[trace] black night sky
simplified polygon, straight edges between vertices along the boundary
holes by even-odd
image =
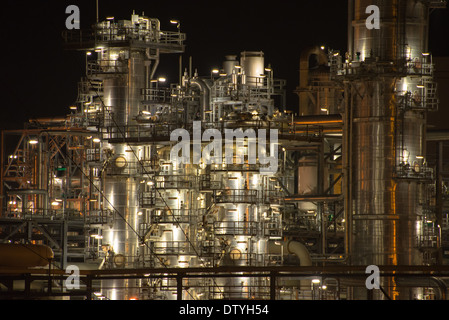
[[[313,45],[323,45],[346,52],[347,44],[347,0],[280,1],[242,0],[238,1],[160,0],[128,0],[124,1],[108,0],[99,0],[99,10],[100,20],[112,15],[117,19],[130,19],[133,9],[138,14],[159,18],[162,29],[176,31],[176,25],[170,24],[169,19],[181,20],[181,31],[187,34],[186,51],[184,57],[184,65],[192,55],[194,68],[198,69],[200,75],[209,75],[212,68],[220,67],[225,55],[236,54],[246,50],[264,50],[266,64],[271,63],[276,77],[288,80],[288,109],[297,111],[298,100],[293,91],[299,83],[299,58],[301,50]],[[87,29],[95,22],[96,12],[95,0],[50,0],[32,1],[2,0],[1,5],[1,80],[1,102],[0,129],[20,129],[27,120],[34,117],[63,116],[69,112],[68,107],[75,101],[77,93],[77,83],[84,74],[84,55],[79,52],[64,51],[61,33],[65,30],[66,7],[71,4],[78,5],[81,13],[81,29]],[[430,49],[434,56],[449,56],[449,9],[433,11],[431,20]],[[178,70],[178,57],[164,55],[156,75],[164,76],[171,82],[177,82]],[[443,92],[449,92],[449,88],[443,88]]]

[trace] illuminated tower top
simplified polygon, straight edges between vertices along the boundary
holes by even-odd
[[[66,30],[63,34],[67,49],[84,50],[92,50],[104,48],[121,48],[152,49],[157,50],[161,53],[180,53],[184,52],[184,42],[186,38],[185,33],[180,33],[180,25],[179,21],[172,20],[171,23],[176,23],[179,31],[161,31],[160,20],[138,15],[133,13],[130,20],[120,20],[116,21],[114,17],[107,17],[105,21],[98,22],[89,30]]]

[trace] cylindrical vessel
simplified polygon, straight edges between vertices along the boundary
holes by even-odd
[[[428,5],[423,1],[398,0],[386,1],[358,0],[354,2],[353,14],[354,14],[352,38],[349,39],[349,48],[352,48],[351,57],[354,60],[358,60],[363,61],[367,58],[376,58],[382,61],[392,61],[405,58],[410,55],[415,56],[419,56],[428,45],[428,18],[429,12]],[[368,29],[366,25],[368,17],[374,12],[366,13],[367,8],[372,5],[379,7],[380,29]]]
[[[355,98],[354,104],[353,133],[353,231],[353,239],[351,257],[352,265],[401,265],[412,261],[419,262],[419,254],[410,243],[414,236],[412,226],[417,219],[416,204],[413,199],[417,196],[413,186],[411,190],[403,189],[403,183],[394,178],[396,159],[395,127],[396,121],[394,96],[392,92],[394,80],[366,81],[357,85],[357,89],[371,91],[362,97]],[[366,298],[366,289],[355,290],[355,299]],[[393,286],[385,286],[386,288],[394,290]],[[397,291],[388,293],[397,295]]]
[[[246,51],[241,53],[241,67],[242,67],[246,77],[246,84],[250,86],[254,86],[258,87],[263,85],[263,77],[260,76],[265,74],[264,53],[260,51]]]
[[[127,104],[127,82],[125,76],[115,76],[110,78],[104,79],[103,83],[104,87],[104,101],[105,107],[110,109],[110,114],[109,121],[105,124],[108,126],[118,126],[122,128],[127,125],[128,119],[128,114],[126,106]],[[116,136],[112,136],[112,138],[120,137],[120,133],[117,131]]]
[[[356,265],[422,265],[422,254],[416,246],[416,240],[420,234],[421,219],[420,215],[422,211],[419,201],[421,182],[417,179],[404,179],[398,174],[397,169],[407,152],[407,160],[412,160],[424,153],[425,111],[402,110],[396,95],[416,81],[410,78],[384,74],[378,71],[369,78],[361,77],[352,82],[352,141],[352,225],[351,264]],[[349,48],[353,47],[352,60],[363,62],[369,57],[379,61],[391,61],[398,69],[402,66],[401,62],[419,57],[426,51],[428,7],[421,1],[394,0],[387,1],[348,1],[354,4],[353,39],[349,39]],[[417,288],[399,288],[393,279],[384,278],[381,284],[390,298],[397,299],[411,299],[416,293]],[[379,6],[381,19],[380,30],[369,30],[365,24],[368,15],[365,11],[369,5]],[[367,295],[366,287],[353,290],[354,299],[366,299]],[[375,299],[385,299],[384,294],[375,292]]]
[[[238,66],[237,56],[235,55],[228,55],[225,57],[226,59],[223,63],[223,68],[224,72],[228,75],[231,75],[235,69],[236,66]]]
[[[140,104],[142,100],[141,90],[145,87],[145,53],[140,51],[131,51],[130,57],[125,57],[128,61],[108,61],[109,65],[118,66],[113,70],[117,72],[105,77],[103,84],[104,88],[104,104],[109,110],[110,114],[108,126],[119,126],[124,133],[124,127],[135,125],[135,119],[139,113],[140,109]],[[126,68],[122,65],[127,63]],[[120,131],[117,135],[121,135]]]
[[[383,61],[388,61],[395,60],[397,56],[398,33],[396,20],[397,16],[398,2],[401,0],[383,1],[357,0],[354,5],[354,19],[353,23],[354,29],[354,38],[349,40],[353,40],[353,52],[351,53],[352,59],[363,61],[367,58],[372,57],[377,57]],[[366,21],[369,15],[365,12],[370,5],[375,5],[379,7],[380,21],[380,29],[368,29],[366,25]]]
[[[27,268],[30,267],[44,267],[48,265],[54,257],[54,254],[51,248],[45,245],[23,244],[4,243],[0,243],[0,267],[8,267],[12,268],[23,267]]]

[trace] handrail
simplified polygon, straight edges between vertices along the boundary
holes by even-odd
[[[150,29],[143,29],[132,27],[114,25],[104,28],[98,27],[94,27],[94,29],[86,30],[65,30],[62,35],[65,42],[68,43],[77,43],[81,45],[87,43],[93,42],[97,43],[102,42],[117,42],[138,41],[146,43],[155,43],[169,45],[182,45],[186,38],[186,34],[178,32],[154,30]]]

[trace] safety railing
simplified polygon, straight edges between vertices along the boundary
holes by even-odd
[[[260,200],[262,203],[269,204],[282,204],[286,193],[282,192],[279,188],[279,190],[262,190],[259,194]]]
[[[438,248],[439,246],[439,236],[435,234],[428,234],[426,235],[421,235],[417,237],[416,236],[415,244],[416,242],[416,247],[423,249],[428,248],[426,249],[433,248]]]
[[[145,29],[134,27],[112,25],[108,27],[99,27],[89,30],[67,30],[63,32],[63,38],[66,43],[77,44],[82,45],[93,42],[97,43],[106,42],[122,42],[129,41],[158,44],[171,45],[182,45],[186,38],[185,33],[166,31],[162,31],[154,29]]]
[[[375,73],[380,74],[398,74],[402,76],[432,77],[434,70],[434,64],[432,63],[432,59],[430,55],[423,55],[423,58],[417,58],[413,60],[405,61],[403,59],[388,61],[378,61],[372,58],[368,58],[364,61],[356,60],[358,59],[343,63],[336,58],[333,58],[331,62],[332,68],[332,78],[344,76],[345,77],[354,78]]]
[[[231,163],[233,164],[220,163],[222,164],[212,164],[211,167],[211,171],[222,171],[227,172],[238,171],[236,172],[243,171],[247,172],[250,171],[259,172],[260,168],[260,164],[249,164],[245,163],[241,164],[237,164]]]
[[[442,222],[442,229],[445,230],[449,230],[449,214],[445,213],[444,215],[443,213]]]
[[[106,167],[105,170],[106,173],[111,176],[118,175],[144,174],[148,174],[154,172],[153,162],[152,164],[151,161],[128,161],[120,162],[120,166],[117,166],[114,160],[111,160]],[[129,149],[131,153],[133,151]]]
[[[253,204],[257,203],[257,196],[258,192],[257,190],[239,189],[229,189],[225,190],[220,191],[214,190],[213,195],[214,201],[217,203],[249,203]]]
[[[104,224],[109,223],[113,216],[112,211],[108,210],[92,210],[88,212],[89,213],[85,216],[85,220],[86,224],[91,224],[89,225],[98,224]]]
[[[194,249],[192,245],[189,241],[154,241],[150,243],[150,245],[153,254],[160,255],[191,255],[196,254]]]
[[[279,237],[282,235],[282,226],[280,221],[265,221],[261,222],[255,221],[221,221],[219,222],[214,222],[213,227],[214,233],[216,236],[225,235],[235,235],[256,236]]]
[[[212,176],[209,174],[204,174],[200,176],[200,190],[219,190],[223,188],[223,184],[222,181],[219,181],[211,180]],[[210,166],[213,167],[214,167],[214,165]]]
[[[151,190],[149,191],[144,191],[139,193],[138,196],[139,203],[140,207],[145,208],[149,208],[154,206],[157,204],[158,200],[160,201],[162,200],[158,197],[156,197],[156,192],[155,190]]]
[[[4,211],[4,217],[10,218],[27,219],[45,219],[68,220],[85,220],[86,216],[78,210],[68,209],[48,209],[40,208],[28,209],[23,211],[19,208],[18,210],[7,207]]]
[[[98,298],[110,299],[111,288],[115,297],[129,297],[130,292],[136,293],[138,299],[144,299],[149,289],[160,299],[167,298],[166,292],[173,298],[180,300],[187,299],[271,299],[313,300],[327,299],[350,300],[358,297],[346,294],[350,288],[362,289],[366,297],[366,266],[329,265],[323,266],[264,266],[260,267],[241,265],[204,268],[183,268],[166,266],[158,268],[143,266],[144,262],[134,256],[108,255],[103,270],[79,270],[80,289],[76,290],[65,290],[58,280],[73,281],[73,274],[60,268],[43,269],[37,268],[3,270],[2,275],[5,283],[18,279],[18,275],[24,282],[24,286],[12,286],[0,291],[1,296],[9,299],[16,298],[46,298],[54,296],[81,297],[89,300]],[[431,265],[427,266],[379,266],[379,280],[386,285],[382,293],[389,299],[388,292],[393,289],[409,292],[410,282],[392,282],[393,277],[403,279],[417,280],[415,287],[425,289],[434,293],[432,297],[422,299],[433,299],[446,300],[446,287],[441,278],[447,277],[449,271],[448,266]],[[128,283],[125,287],[110,288],[111,279],[123,280]],[[34,281],[43,281],[44,286],[33,288],[30,284]],[[139,268],[123,269],[136,264]],[[126,279],[141,279],[142,281],[126,281]],[[177,308],[173,313],[179,315]],[[149,282],[150,286],[141,284]],[[416,298],[410,294],[410,299]]]
[[[122,60],[106,60],[92,61],[88,61],[87,66],[87,74],[90,76],[106,74],[124,74],[128,73],[128,64],[126,60]]]
[[[198,183],[198,177],[190,175],[160,175],[155,177],[155,189],[190,189],[196,187]]]
[[[324,133],[324,129],[323,125],[317,124],[308,124],[304,125],[298,124],[292,124],[288,121],[273,121],[251,120],[240,121],[226,120],[227,121],[209,122],[203,122],[201,130],[212,129],[217,129],[222,135],[223,142],[225,142],[226,134],[226,129],[234,130],[242,129],[244,133],[247,129],[255,130],[256,136],[259,129],[265,129],[266,133],[267,145],[269,142],[271,130],[276,130],[278,139],[311,139],[320,136]],[[184,123],[166,122],[161,119],[157,121],[151,122],[143,122],[139,125],[121,126],[104,126],[101,133],[104,140],[110,140],[125,141],[128,139],[135,141],[143,141],[147,140],[162,141],[170,141],[170,137],[172,132],[177,129],[185,129],[192,138],[193,127],[193,123]],[[335,127],[335,131],[342,131],[337,123]]]
[[[141,90],[143,104],[156,103],[167,103],[171,102],[172,95],[172,91],[170,89],[166,88],[147,88]]]
[[[399,108],[403,110],[408,110],[410,109],[434,111],[438,109],[439,101],[437,94],[437,84],[432,81],[423,81],[422,86],[413,92],[407,91],[403,91],[397,92],[397,99]]]
[[[426,166],[419,165],[413,166],[406,164],[407,165],[397,166],[396,169],[396,177],[402,179],[409,179],[428,180],[432,180],[434,175],[434,173],[433,169]]]
[[[260,223],[255,221],[225,221],[221,222],[214,222],[214,231],[215,235],[238,235],[255,236],[259,234],[261,230]]]
[[[162,224],[166,223],[168,224],[189,223],[193,223],[198,221],[199,217],[203,215],[205,211],[205,209],[159,209],[152,211],[150,218],[151,224]]]
[[[427,59],[418,59],[418,58],[406,63],[406,71],[407,75],[420,76],[432,76],[434,72],[434,65],[433,63],[429,63],[428,64]]]

